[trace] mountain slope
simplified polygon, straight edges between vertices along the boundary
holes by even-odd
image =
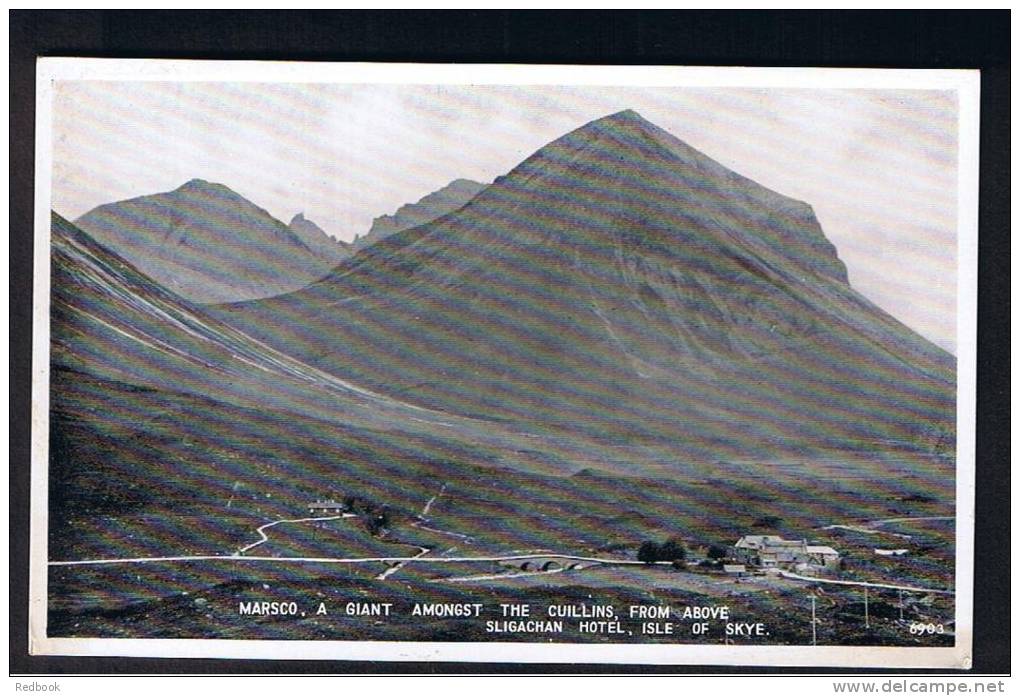
[[[416,202],[403,205],[392,215],[383,215],[374,219],[372,226],[367,234],[356,239],[354,243],[355,249],[360,250],[401,231],[425,224],[462,207],[485,188],[485,184],[465,179],[456,179],[442,188],[423,197]]]
[[[414,413],[423,424],[430,418],[427,412],[338,380],[292,358],[209,316],[206,311],[169,291],[54,212],[51,227],[52,268],[51,325],[51,364],[128,384],[192,393],[241,405],[272,408],[315,417],[358,419],[359,415],[379,419],[380,424],[398,413],[398,423]]]
[[[322,276],[335,264],[336,258],[306,243],[301,232],[297,232],[225,186],[195,179],[172,191],[99,206],[76,220],[75,224],[159,283],[192,301],[202,303],[237,301],[265,297],[297,289]]]
[[[221,317],[329,373],[428,408],[475,417],[568,430],[626,445],[672,444],[680,454],[700,458],[755,456],[833,448],[915,448],[924,451],[952,446],[955,379],[954,359],[864,299],[847,284],[845,268],[806,204],[775,193],[731,171],[630,111],[599,119],[547,145],[454,212],[376,243],[299,293],[213,310]]]

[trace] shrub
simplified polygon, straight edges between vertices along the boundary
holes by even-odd
[[[763,528],[776,529],[783,523],[783,519],[777,516],[768,515],[759,518],[752,523],[752,526],[758,528]]]

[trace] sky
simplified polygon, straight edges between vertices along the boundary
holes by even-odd
[[[950,352],[956,352],[958,107],[954,93],[925,90],[758,89],[741,88],[290,84],[276,83],[59,81],[54,87],[52,209],[73,220],[99,204],[174,189],[194,177],[225,184],[285,222],[300,211],[335,237],[348,241],[368,231],[374,219],[462,177],[488,183],[555,138],[593,119],[630,108],[717,161],[771,189],[811,204],[826,234],[846,264],[852,286],[901,321]]]

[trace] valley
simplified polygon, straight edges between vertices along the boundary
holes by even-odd
[[[407,609],[415,601],[474,601],[481,596],[488,607],[515,601],[543,607],[567,597],[584,596],[619,605],[655,601],[749,602],[745,617],[789,615],[774,602],[800,601],[811,584],[768,575],[736,579],[696,567],[709,545],[729,545],[764,517],[782,515],[776,531],[790,537],[804,536],[836,545],[856,566],[839,577],[932,589],[952,587],[953,526],[936,522],[891,522],[886,529],[898,534],[918,524],[931,529],[910,542],[894,536],[895,545],[911,547],[911,556],[890,559],[874,556],[875,536],[850,529],[815,529],[850,519],[863,529],[867,520],[906,514],[929,517],[952,509],[929,498],[930,482],[902,478],[879,499],[870,492],[854,497],[866,480],[855,463],[845,464],[843,480],[831,478],[836,465],[829,461],[807,491],[799,467],[778,467],[768,480],[745,468],[743,477],[704,478],[636,479],[586,469],[569,476],[550,476],[490,468],[452,459],[424,463],[408,454],[401,460],[388,433],[332,432],[332,447],[294,448],[295,439],[279,437],[276,445],[259,440],[273,415],[192,402],[190,397],[123,388],[116,400],[145,399],[152,421],[135,418],[117,430],[117,457],[97,451],[88,466],[54,473],[60,495],[51,501],[51,634],[58,635],[260,637],[272,621],[271,635],[296,639],[321,636],[386,639],[406,622],[358,623],[350,617],[238,617],[235,601],[294,601],[307,608],[326,596],[334,603],[371,599]],[[649,566],[636,560],[639,542],[677,536],[687,543],[693,567],[678,572],[668,564]],[[386,533],[373,535],[362,516],[351,512],[293,524],[310,500],[342,499],[364,511],[386,509]],[[100,389],[116,387],[71,374],[56,413],[95,412]],[[224,424],[215,446],[199,443],[183,415],[200,407]],[[469,636],[479,630],[477,620],[461,619],[413,629],[428,640]],[[178,562],[62,565],[65,561],[162,556],[179,556]],[[80,453],[84,444],[102,440],[64,423],[59,432],[81,438],[77,443],[57,441],[58,452]],[[850,587],[833,589],[833,610],[856,599]],[[605,635],[567,632],[557,640],[605,640]],[[196,598],[218,620],[202,622],[193,603]],[[794,640],[801,628],[771,623]],[[950,603],[937,598],[938,614],[945,623]],[[239,476],[220,485],[215,481],[233,469]],[[88,486],[97,476],[118,486]],[[525,565],[533,558],[551,567]]]

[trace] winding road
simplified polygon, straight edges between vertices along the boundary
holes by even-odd
[[[266,535],[265,530],[278,525],[286,523],[301,523],[319,521],[328,521],[346,518],[357,517],[357,515],[350,513],[341,513],[343,514],[324,517],[315,517],[278,520],[264,524],[258,527],[256,531],[262,538],[258,541],[243,547],[236,552],[237,555],[242,554],[269,541],[269,537]]]
[[[423,556],[429,553],[431,549],[424,547],[419,547],[420,553],[408,560],[397,563],[380,574],[375,578],[378,580],[386,580],[389,576],[403,568],[407,563],[413,560],[418,560]]]
[[[884,535],[907,539],[911,539],[913,535],[887,531],[879,528],[888,524],[907,522],[938,521],[950,521],[955,520],[955,516],[923,516],[921,517],[903,517],[879,519],[853,524],[834,524],[820,527],[819,530],[844,530],[873,535]]]

